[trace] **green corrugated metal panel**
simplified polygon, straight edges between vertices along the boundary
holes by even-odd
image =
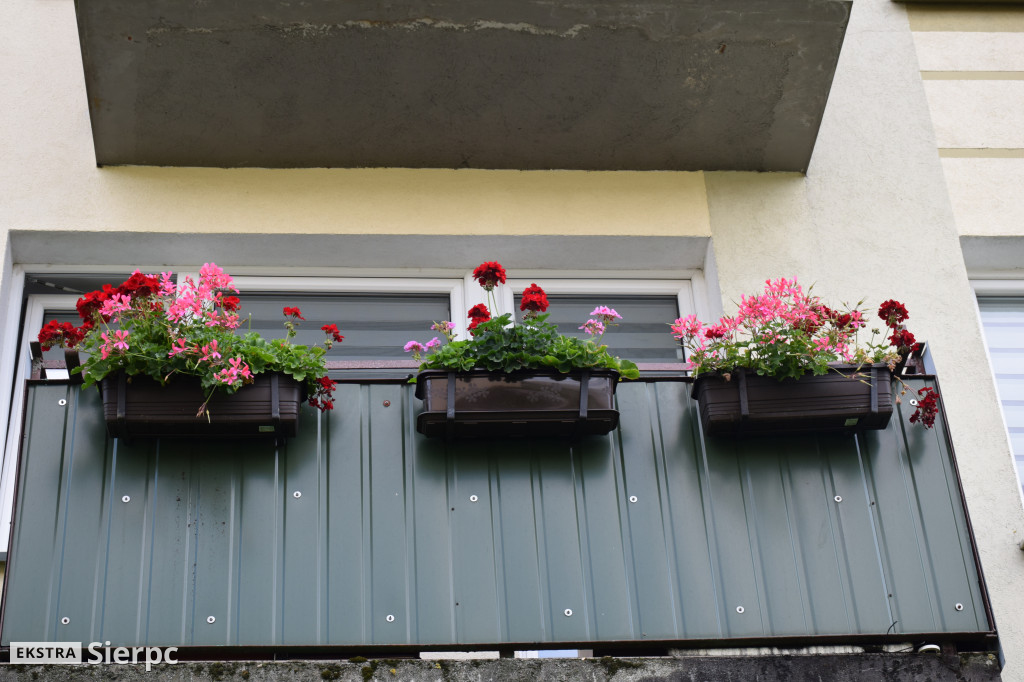
[[[855,437],[805,437],[734,441],[702,437],[685,383],[646,380],[619,386],[620,429],[578,442],[530,440],[447,444],[416,435],[413,421],[420,406],[409,386],[383,383],[340,384],[336,410],[319,422],[315,412],[305,412],[301,435],[277,450],[271,443],[137,440],[134,444],[105,440],[97,393],[59,384],[31,386],[1,641],[112,641],[116,644],[214,645],[474,644],[703,639],[893,633],[986,632],[990,630],[952,461],[942,429],[905,428],[905,411],[886,430]]]

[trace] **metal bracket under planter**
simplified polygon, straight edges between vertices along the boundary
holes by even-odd
[[[424,370],[417,375],[416,396],[425,402],[424,411],[417,417],[417,432],[432,437],[533,437],[607,434],[618,426],[619,412],[614,407],[614,395],[620,374],[613,370],[582,370],[564,374],[553,371],[526,371],[509,374],[480,371],[458,373],[441,370]]]
[[[121,372],[102,379],[100,386],[107,431],[111,437],[155,436],[168,437],[182,436],[289,437],[296,435],[299,410],[302,400],[302,385],[289,375],[280,373],[260,374],[252,382],[230,395],[217,391],[207,405],[208,414],[196,415],[206,396],[197,377],[175,377],[164,387],[148,376],[127,376]]]
[[[717,374],[697,377],[690,396],[697,400],[702,427],[707,434],[736,436],[805,433],[847,433],[885,428],[891,418],[893,407],[888,368],[883,365],[833,367],[828,374],[780,380],[739,370],[731,372],[731,381]]]

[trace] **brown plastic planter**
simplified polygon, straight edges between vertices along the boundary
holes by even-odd
[[[509,374],[480,371],[457,373],[440,370],[424,370],[417,377],[416,396],[424,401],[424,411],[417,417],[417,430],[424,435],[434,437],[534,437],[606,434],[617,427],[619,418],[613,399],[619,377],[618,372],[611,370],[579,371],[563,374],[557,372],[529,371]]]
[[[863,366],[859,371],[853,366],[838,367],[824,375],[780,380],[739,371],[733,372],[729,381],[718,375],[698,376],[690,395],[697,400],[700,417],[705,433],[717,435],[757,435],[807,433],[852,433],[857,431],[886,428],[893,411],[890,375],[885,365]]]
[[[209,415],[195,416],[206,397],[198,379],[193,377],[175,377],[165,387],[146,376],[127,377],[121,373],[103,379],[100,386],[108,435],[113,437],[154,436],[229,436],[233,437],[266,436],[288,437],[296,435],[299,409],[302,399],[302,386],[288,374],[257,374],[253,383],[243,387],[231,396],[218,391],[207,404]]]

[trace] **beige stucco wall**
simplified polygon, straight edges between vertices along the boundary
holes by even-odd
[[[1024,196],[1019,190],[1024,176],[1024,137],[1021,133],[1019,110],[1024,101],[1024,7],[917,6],[909,7],[910,23],[936,137],[936,143],[946,178],[957,229],[963,236],[1024,236]],[[969,265],[975,275],[985,275],[986,263],[972,261]],[[1024,257],[1024,244],[1012,244],[1007,245]]]
[[[4,163],[13,191],[8,208],[8,225],[34,229],[60,229],[183,232],[351,234],[552,235],[708,235],[709,229],[702,173],[623,173],[381,169],[306,169],[292,170],[126,167],[96,169],[90,153],[71,162],[55,160],[46,172],[24,176],[14,163]]]

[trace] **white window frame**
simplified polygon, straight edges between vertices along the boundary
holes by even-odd
[[[0,561],[6,561],[13,506],[14,479],[24,413],[25,379],[30,376],[31,361],[27,343],[41,326],[46,311],[74,311],[78,296],[71,294],[43,294],[29,296],[23,330],[19,336],[19,313],[11,314],[2,335],[4,343],[0,359],[0,381],[10,390],[9,421],[0,469]],[[387,277],[289,276],[285,270],[272,274],[234,274],[238,268],[232,270],[234,282],[241,292],[445,294],[449,295],[455,331],[459,338],[467,338],[468,319],[464,312],[474,304],[486,302],[486,293],[467,271],[463,277],[396,277],[392,271]],[[701,272],[682,272],[679,279],[645,279],[645,272],[612,272],[599,275],[585,272],[530,272],[534,276],[510,278],[497,299],[497,315],[514,311],[514,296],[535,281],[552,295],[671,295],[677,297],[680,314],[695,313],[703,319],[710,318],[707,291]],[[112,272],[126,269],[123,265],[76,267],[27,264],[14,266],[10,300],[6,303],[15,311],[20,311],[26,273],[53,270],[64,272]],[[189,275],[196,279],[198,274],[175,269],[180,280]],[[161,267],[141,268],[147,272],[159,272]]]

